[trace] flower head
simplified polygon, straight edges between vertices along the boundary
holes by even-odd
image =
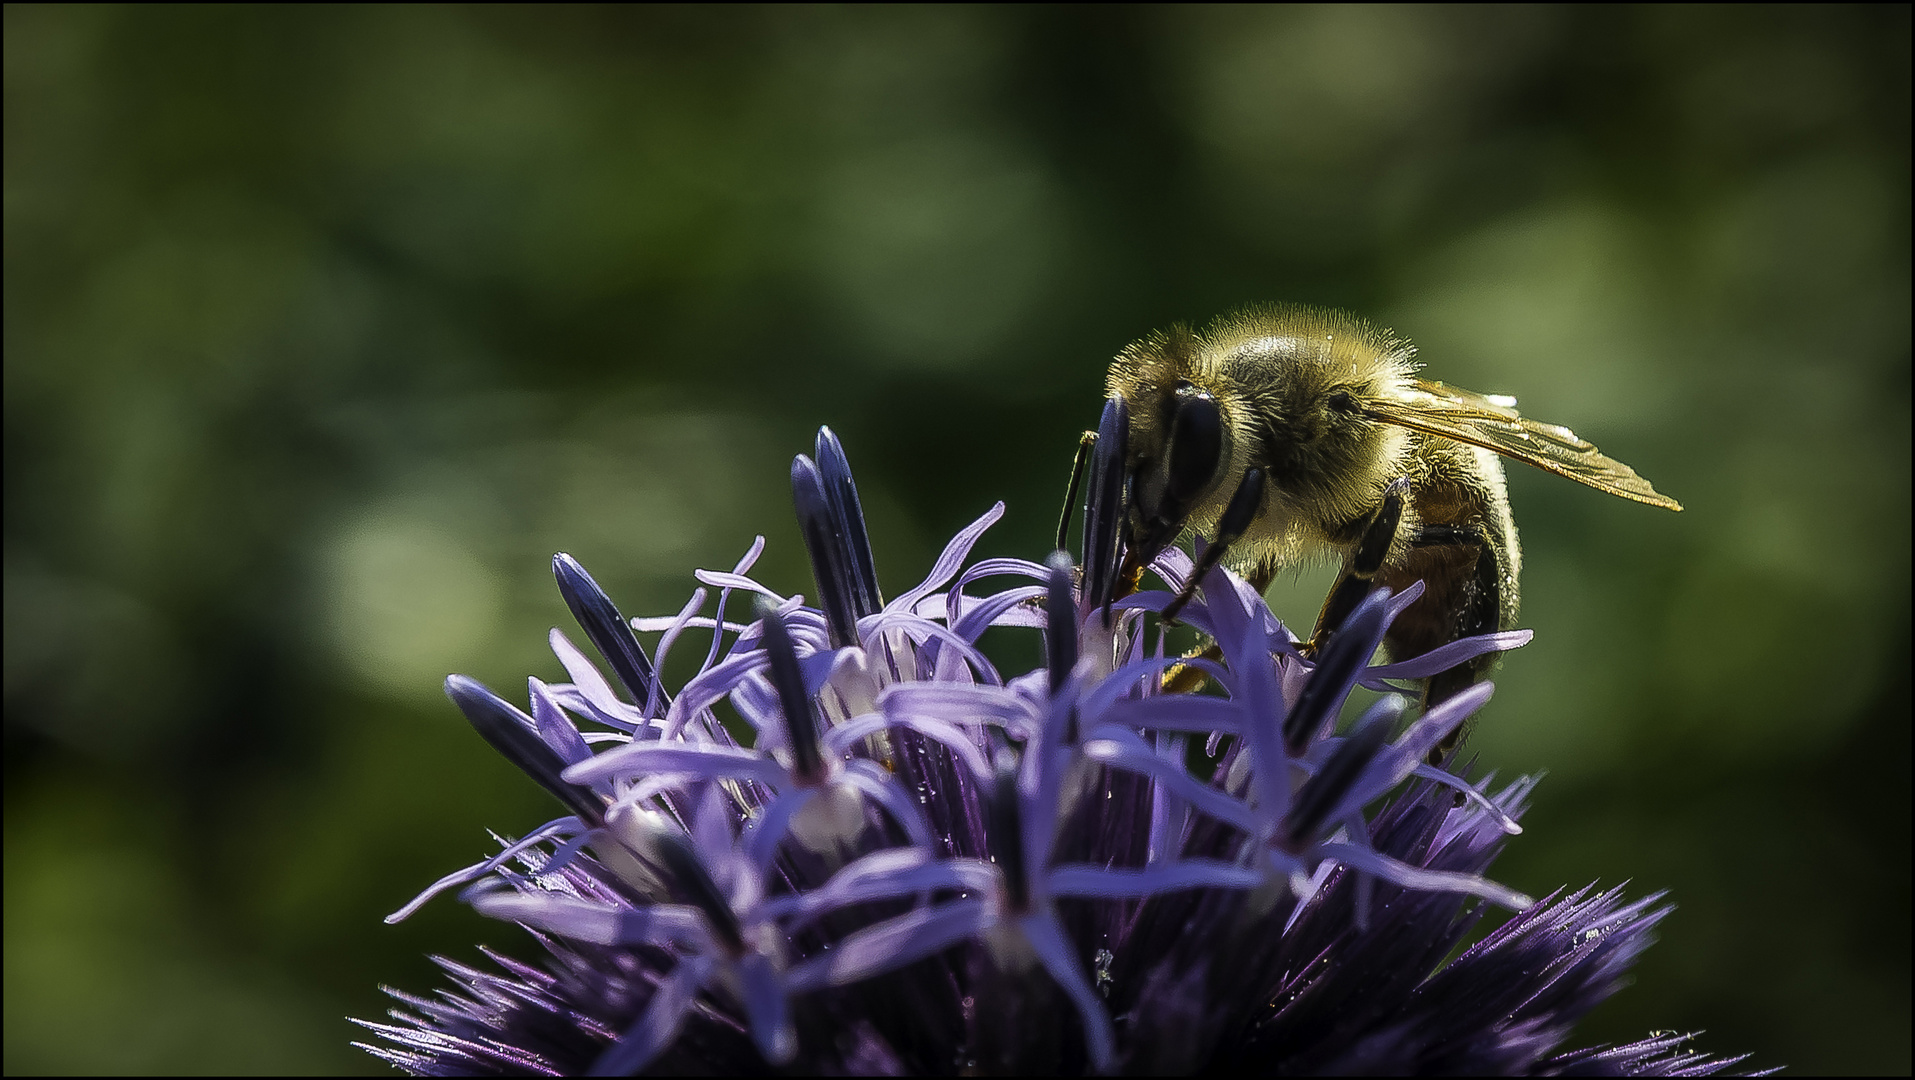
[[[476,911],[533,929],[550,956],[541,968],[494,956],[494,974],[441,960],[457,986],[432,1000],[406,995],[370,1051],[414,1073],[755,1071],[779,1065],[828,1072],[1157,1072],[1236,1067],[1291,1072],[1714,1072],[1734,1063],[1683,1051],[1680,1037],[1562,1053],[1572,1023],[1615,988],[1668,906],[1589,889],[1533,901],[1485,876],[1534,786],[1526,777],[1496,788],[1426,764],[1425,755],[1489,698],[1487,683],[1412,718],[1403,696],[1387,693],[1347,728],[1337,723],[1354,686],[1378,689],[1527,641],[1527,631],[1470,638],[1401,665],[1369,663],[1387,627],[1419,591],[1369,596],[1311,658],[1241,579],[1214,568],[1178,616],[1214,639],[1220,659],[1166,656],[1158,618],[1200,564],[1169,548],[1150,567],[1169,588],[1122,595],[1121,405],[1112,403],[1092,468],[1083,560],[967,559],[1001,504],[954,537],[921,584],[883,600],[850,467],[828,428],[792,468],[794,501],[819,590],[814,602],[779,595],[749,576],[763,538],[727,573],[711,573],[676,617],[629,620],[569,555],[553,561],[561,592],[613,679],[556,629],[550,641],[570,683],[530,682],[526,711],[459,675],[446,690],[478,731],[559,800],[568,813],[436,884],[391,919],[458,885]],[[1046,666],[1006,679],[975,644],[988,626],[1040,630]],[[672,695],[659,682],[663,657],[688,631],[711,634],[700,671]],[[1165,693],[1167,674],[1203,671],[1220,693]],[[1492,907],[1516,913],[1480,941],[1456,953]],[[756,594],[752,621],[726,621],[733,592]],[[655,665],[636,634],[660,633]]]

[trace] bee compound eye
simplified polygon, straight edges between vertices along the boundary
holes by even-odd
[[[1194,499],[1209,484],[1216,472],[1222,455],[1223,421],[1217,402],[1208,394],[1190,392],[1177,395],[1165,457],[1167,491],[1170,501],[1179,503]]]
[[[1344,414],[1354,414],[1357,410],[1357,405],[1354,397],[1348,391],[1339,389],[1331,393],[1328,398],[1328,405],[1333,411]]]

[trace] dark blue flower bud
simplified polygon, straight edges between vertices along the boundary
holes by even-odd
[[[464,675],[452,675],[445,682],[446,693],[485,740],[555,797],[589,826],[596,827],[604,822],[605,804],[590,789],[564,781],[560,775],[567,764],[540,738],[532,719],[476,681]]]
[[[838,515],[828,494],[825,479],[818,465],[805,455],[798,455],[792,460],[791,475],[794,509],[810,559],[818,592],[817,602],[825,613],[832,646],[841,647],[858,644],[857,625],[860,609],[856,586],[852,583],[852,560],[842,540],[838,526]]]
[[[1105,608],[1112,600],[1119,568],[1119,538],[1126,514],[1125,470],[1129,424],[1128,407],[1120,397],[1107,400],[1101,419],[1091,464],[1089,492],[1083,534],[1084,599],[1088,610]]]
[[[560,553],[553,557],[553,570],[563,597],[578,623],[625,687],[633,703],[643,708],[650,696],[655,676],[653,667],[629,624],[612,601],[585,569],[570,554]],[[669,694],[661,694],[661,700],[670,702]]]
[[[1046,560],[1050,571],[1048,587],[1045,640],[1050,692],[1054,696],[1061,691],[1076,663],[1078,652],[1078,628],[1072,578],[1074,566],[1068,552],[1056,551]]]
[[[815,442],[815,463],[821,475],[823,490],[832,508],[840,548],[856,614],[860,618],[882,610],[883,602],[860,500],[852,473],[840,441],[827,425],[818,430]]]
[[[1014,755],[1007,748],[998,755],[992,787],[985,800],[987,824],[986,835],[988,853],[1003,874],[1009,908],[1021,912],[1029,909],[1030,898],[1019,801],[1018,777]]]
[[[1353,687],[1360,672],[1378,647],[1388,626],[1387,601],[1390,595],[1388,588],[1379,588],[1363,600],[1331,637],[1320,656],[1295,705],[1285,719],[1283,734],[1286,748],[1293,755],[1301,752],[1334,720],[1338,709]]]
[[[1336,750],[1318,772],[1301,787],[1284,817],[1277,840],[1281,847],[1298,853],[1320,837],[1355,782],[1389,736],[1391,724],[1379,717],[1359,727]]]
[[[794,644],[782,618],[771,604],[761,598],[759,609],[771,683],[778,696],[793,759],[792,772],[801,783],[815,784],[825,780],[826,770],[818,742],[819,727],[810,697],[806,692]]]

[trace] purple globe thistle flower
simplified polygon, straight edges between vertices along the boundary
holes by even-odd
[[[815,1071],[841,1073],[1282,1071],[1710,1075],[1738,1062],[1683,1050],[1685,1036],[1563,1052],[1573,1022],[1613,991],[1669,906],[1587,888],[1534,901],[1484,876],[1528,802],[1530,778],[1495,787],[1425,763],[1426,754],[1490,697],[1487,683],[1416,716],[1391,692],[1341,732],[1336,722],[1354,686],[1381,690],[1529,640],[1527,630],[1466,639],[1402,664],[1369,664],[1389,624],[1421,590],[1369,596],[1311,658],[1240,578],[1211,568],[1177,615],[1215,640],[1221,660],[1166,656],[1161,618],[1200,564],[1172,548],[1152,563],[1167,588],[1117,598],[1123,416],[1112,402],[1092,464],[1081,569],[1060,551],[1048,563],[967,557],[1002,503],[954,537],[923,582],[887,603],[880,590],[851,471],[830,430],[792,466],[794,500],[819,590],[815,606],[749,578],[762,538],[729,573],[711,573],[676,617],[629,620],[569,555],[553,560],[562,595],[624,694],[558,629],[549,639],[570,683],[530,681],[527,712],[460,675],[446,691],[478,731],[570,812],[436,883],[388,922],[455,886],[478,912],[526,926],[548,953],[539,967],[487,952],[497,972],[439,960],[455,984],[432,999],[389,990],[401,1003],[368,1051],[417,1074]],[[1047,663],[1006,679],[975,645],[988,626],[1040,630]],[[700,672],[669,695],[656,672],[687,630],[711,633]],[[1205,672],[1222,693],[1164,693],[1165,676],[1180,666]],[[756,594],[752,622],[726,621],[733,592]],[[1475,944],[1461,948],[1491,908],[1515,913]],[[1021,583],[972,596],[976,583],[997,577]],[[661,633],[654,665],[635,634]]]

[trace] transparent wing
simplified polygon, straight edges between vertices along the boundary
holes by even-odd
[[[1625,464],[1604,455],[1568,428],[1529,420],[1521,416],[1511,404],[1432,381],[1416,380],[1406,394],[1365,402],[1366,413],[1377,420],[1488,449],[1614,495],[1671,510],[1682,510],[1680,503],[1657,492],[1650,483]]]

